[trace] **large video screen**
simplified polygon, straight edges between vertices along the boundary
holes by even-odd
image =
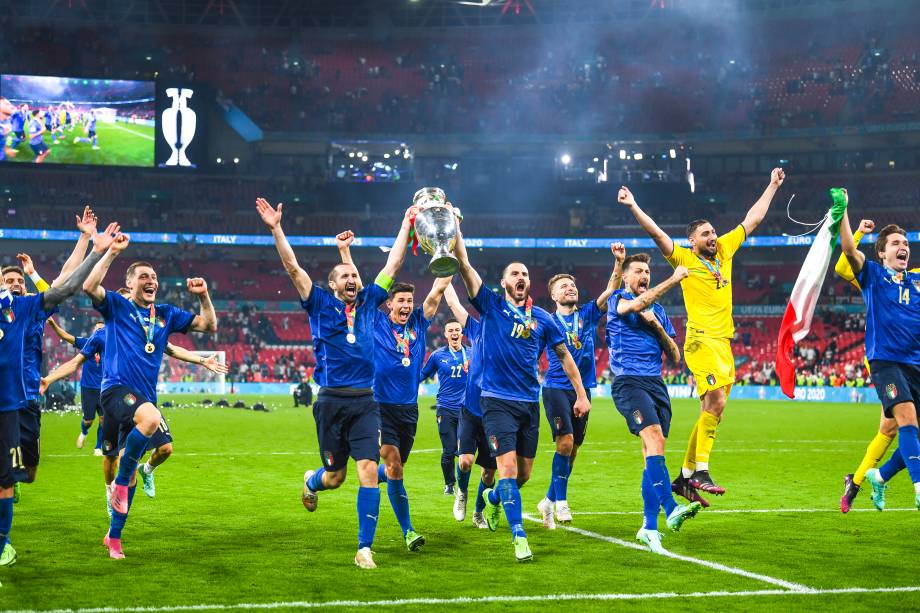
[[[0,96],[10,102],[0,112],[0,133],[5,141],[4,152],[5,161],[24,163],[52,163],[151,167],[154,163],[156,102],[154,81],[142,81],[2,74],[0,78]]]

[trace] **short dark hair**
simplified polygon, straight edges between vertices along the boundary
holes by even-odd
[[[399,282],[395,282],[388,292],[388,298],[391,299],[398,293],[414,293],[415,289],[414,285],[407,283]]]
[[[14,272],[18,273],[25,278],[25,273],[21,267],[13,265],[3,267],[0,271],[0,275],[6,275],[7,273]]]
[[[879,231],[875,246],[876,256],[881,260],[880,254],[883,253],[887,245],[887,239],[892,234],[901,234],[906,236],[907,232],[902,228],[895,224],[890,224],[885,226]]]
[[[455,318],[449,318],[444,324],[445,329],[448,324],[454,324],[461,325],[461,329],[463,327],[462,326],[459,321]]]
[[[551,296],[553,289],[554,285],[559,281],[563,279],[569,279],[575,282],[576,280],[574,276],[568,273],[561,273],[553,276],[549,279],[547,287]]]
[[[692,221],[687,225],[686,230],[687,238],[691,237],[698,227],[705,224],[710,223],[709,220],[703,219],[697,219]]]
[[[624,272],[628,270],[630,265],[634,262],[639,262],[649,264],[651,259],[650,255],[646,253],[637,253],[629,255],[625,258],[623,263],[622,268]]]
[[[140,267],[148,267],[154,269],[153,265],[148,262],[144,261],[136,261],[131,264],[127,269],[125,274],[125,278],[127,279],[132,277],[136,269]]]
[[[328,275],[328,281],[329,283],[333,283],[335,279],[336,271],[337,271],[339,267],[347,265],[344,263],[338,263],[331,269]]]
[[[526,265],[522,262],[515,260],[516,261],[509,262],[502,270],[501,277],[503,278],[505,275],[509,267],[515,264],[520,264],[520,265],[525,267],[526,269]]]

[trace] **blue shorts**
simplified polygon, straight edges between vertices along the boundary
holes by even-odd
[[[134,427],[134,416],[137,408],[142,404],[150,401],[127,386],[117,385],[101,391],[101,402],[103,410],[103,439],[102,446],[103,454],[107,456],[117,456],[123,441]]]
[[[380,444],[393,446],[399,449],[401,463],[406,463],[413,447],[417,429],[418,417],[418,404],[392,404],[380,402],[379,409],[381,428]]]
[[[893,407],[898,404],[908,402],[913,402],[916,410],[920,411],[920,366],[880,360],[873,360],[869,363],[872,380],[877,394],[882,404],[885,416],[893,419]]]
[[[539,402],[516,401],[484,396],[479,400],[483,413],[483,423],[491,456],[497,457],[510,452],[516,452],[519,457],[530,458],[535,457],[539,439]]]
[[[160,447],[173,442],[173,438],[167,422],[162,415],[157,429],[149,439],[146,447],[146,451],[153,451]],[[127,434],[129,431],[120,433],[120,437],[118,447],[120,451],[124,446]]]
[[[35,156],[38,156],[47,151],[48,151],[48,147],[43,141],[35,145],[30,143],[30,147],[33,152]]]
[[[458,450],[461,455],[475,455],[475,463],[484,468],[493,470],[497,468],[496,460],[491,454],[486,438],[482,417],[474,414],[465,408],[461,410],[458,433]]]
[[[38,466],[40,457],[40,439],[42,404],[41,398],[28,401],[26,406],[19,410],[20,434],[20,446],[23,466],[32,467]]]
[[[588,414],[578,418],[575,417],[573,407],[577,397],[575,390],[543,387],[542,394],[544,411],[554,439],[559,436],[572,434],[574,438],[574,444],[578,446],[583,444],[586,433],[588,418]],[[590,391],[586,390],[587,395],[590,401]]]
[[[444,408],[439,406],[437,407],[436,416],[438,427],[438,431],[442,446],[442,455],[458,455],[458,447],[460,410]]]
[[[88,422],[94,420],[96,416],[102,414],[101,397],[101,389],[87,388],[81,386],[80,391],[83,416],[83,420]]]
[[[14,131],[13,133],[16,138],[20,141],[25,140],[25,132],[24,130],[20,130],[18,131]]]
[[[26,477],[20,446],[20,416],[21,410],[0,411],[0,487],[7,488],[12,487],[16,482],[23,481]]]
[[[93,138],[96,136],[96,131],[94,130],[89,130],[88,133],[88,138],[92,139]]]
[[[665,382],[659,377],[649,377],[622,375],[614,379],[611,388],[611,394],[617,409],[624,417],[631,433],[638,436],[639,432],[646,427],[652,425],[660,425],[664,438],[668,437],[672,413],[670,399]]]
[[[381,424],[379,408],[371,392],[358,396],[341,396],[328,393],[321,389],[313,408],[321,457],[327,471],[337,471],[346,467],[349,456],[356,460],[371,460],[379,463],[379,450],[381,443]]]

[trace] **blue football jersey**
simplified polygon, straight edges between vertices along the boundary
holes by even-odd
[[[868,259],[857,276],[866,307],[866,327],[865,338],[866,356],[868,360],[882,360],[915,365],[920,365],[920,273],[907,271],[898,274]]]
[[[568,348],[580,372],[583,386],[587,389],[596,387],[596,374],[595,349],[597,325],[603,314],[593,299],[580,307],[570,315],[563,315],[557,312],[553,314],[554,322],[563,334]],[[549,350],[547,354],[549,367],[544,379],[544,387],[574,390],[555,351]]]
[[[641,318],[638,313],[628,313],[621,315],[617,313],[617,304],[621,299],[630,300],[636,299],[627,289],[621,289],[614,292],[608,300],[607,322],[605,332],[610,355],[609,362],[611,373],[615,376],[625,375],[649,377],[660,377],[663,363],[662,354],[663,350],[656,334]],[[661,304],[655,303],[650,307],[668,335],[673,338],[677,335]]]
[[[90,337],[79,337],[75,339],[75,346],[79,349],[80,354],[84,356],[85,360],[83,364],[80,382],[81,387],[89,389],[101,389],[102,379],[102,358],[105,348],[105,328],[95,331]]]
[[[426,334],[431,321],[424,317],[423,309],[420,307],[413,310],[405,326],[393,323],[387,314],[379,310],[375,312],[374,337],[375,341],[374,356],[374,396],[378,403],[397,404],[413,404],[417,403],[421,371],[426,351]],[[408,348],[409,365],[405,367],[406,348]]]
[[[471,350],[461,344],[461,349],[455,352],[448,346],[441,347],[430,355],[422,371],[421,379],[427,379],[437,374],[439,386],[437,396],[437,406],[454,411],[459,411],[464,402],[467,383]]]

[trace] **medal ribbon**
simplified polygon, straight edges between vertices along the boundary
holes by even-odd
[[[354,335],[355,325],[356,303],[345,304],[344,311],[345,315],[348,334]]]
[[[532,306],[533,302],[531,297],[528,297],[525,306],[525,311],[524,313],[516,306],[510,302],[506,301],[510,309],[514,312],[515,318],[519,320],[525,328],[531,328],[532,318]]]
[[[576,349],[580,349],[582,344],[580,343],[579,336],[580,329],[579,328],[579,314],[577,308],[573,310],[573,323],[570,329],[562,314],[557,311],[556,315],[566,331],[566,335],[571,345]]]
[[[2,306],[2,312],[4,319],[7,323],[12,323],[15,319],[14,312],[12,306],[14,301],[14,297],[10,290],[4,287],[3,291],[0,294],[0,306]]]
[[[900,286],[904,278],[904,272],[897,272],[890,268],[885,265],[885,269],[889,274],[893,282]]]
[[[408,324],[403,328],[403,333],[401,336],[396,330],[392,331],[396,341],[397,350],[403,352],[406,359],[410,358],[410,346],[411,338]]]
[[[465,372],[468,372],[468,364],[469,364],[466,352],[465,346],[461,344],[462,361],[461,363]],[[456,354],[448,345],[448,349],[453,359],[456,360]]]
[[[721,265],[719,258],[714,258],[716,264],[714,269],[707,259],[697,256],[698,258],[714,277],[717,281],[718,285],[720,288],[726,285],[720,269]]]
[[[144,326],[143,321],[143,317],[141,309],[137,309],[140,324],[146,335],[146,343],[152,345],[156,322],[155,304],[151,304],[149,308],[149,325]]]

